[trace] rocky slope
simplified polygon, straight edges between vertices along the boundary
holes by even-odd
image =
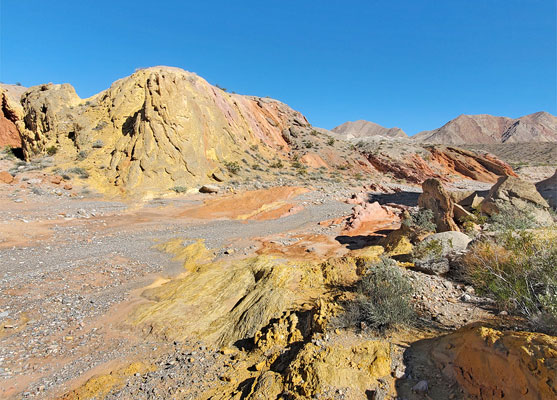
[[[453,149],[433,149],[404,137],[394,128],[390,130],[366,122],[358,134],[375,134],[347,141],[331,132],[312,127],[303,115],[277,100],[228,93],[210,84],[195,74],[171,67],[153,67],[140,70],[130,76],[117,81],[108,89],[87,99],[81,99],[70,84],[44,84],[27,89],[20,98],[6,103],[5,112],[12,137],[15,129],[19,134],[24,155],[27,161],[47,156],[51,156],[51,171],[61,176],[77,175],[82,183],[103,194],[151,197],[170,191],[196,191],[200,185],[237,181],[260,181],[273,182],[328,179],[340,183],[350,179],[380,181],[404,180],[413,184],[419,184],[430,176],[441,177],[446,181],[465,179],[495,182],[498,176],[512,174],[510,167],[491,156]],[[381,145],[383,140],[390,141],[386,146]]]
[[[392,128],[387,128],[372,122],[363,120],[353,121],[346,122],[332,129],[333,132],[346,139],[377,136],[396,137],[401,138],[407,137],[406,133],[401,129],[396,127]]]
[[[484,144],[497,143],[542,142],[557,142],[557,117],[545,112],[538,112],[515,119],[504,117],[499,117],[486,114],[474,115],[461,115],[439,128],[431,131],[422,131],[411,138],[422,142],[451,144],[471,144],[480,143]]]
[[[21,147],[21,138],[16,123],[21,120],[23,116],[20,101],[21,96],[25,89],[24,87],[15,85],[8,85],[2,84],[0,87],[0,147],[10,146],[11,147]]]

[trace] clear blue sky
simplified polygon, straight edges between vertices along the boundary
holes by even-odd
[[[399,126],[410,134],[438,127],[460,114],[485,113],[515,117],[542,110],[556,114],[556,0],[445,0],[319,1],[315,0],[199,1],[83,1],[1,0],[1,40],[0,81],[7,83],[21,82],[25,87],[47,82],[71,83],[83,98],[107,88],[115,80],[131,74],[136,68],[158,65],[177,66],[197,73],[209,81],[239,93],[274,97],[304,113],[313,125],[331,128],[348,120],[367,119],[388,127]]]

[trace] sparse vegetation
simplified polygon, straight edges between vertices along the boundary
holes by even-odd
[[[339,323],[346,326],[353,325],[363,322],[368,326],[379,331],[384,331],[393,328],[410,324],[416,315],[411,304],[411,298],[413,290],[411,283],[403,274],[395,261],[389,258],[382,258],[380,261],[370,266],[368,273],[358,283],[356,287],[356,298],[345,305],[345,313],[341,315]]]
[[[411,228],[416,228],[421,230],[433,232],[436,230],[436,226],[434,222],[434,216],[432,211],[428,209],[423,208],[419,208],[416,210],[410,211],[409,218],[404,219],[402,223],[407,226]]]
[[[493,215],[490,219],[489,229],[493,231],[520,230],[539,227],[539,225],[536,221],[534,214],[536,210],[534,205],[528,205],[521,208],[507,204],[498,205],[499,213]]]
[[[47,148],[46,147],[46,151],[47,155],[51,156],[56,154],[58,150],[58,148],[54,145]]]
[[[77,158],[80,162],[81,161],[87,158],[88,154],[85,150],[82,150],[77,154]]]
[[[313,143],[309,141],[304,141],[303,143],[306,149],[307,148],[311,148],[313,147]]]
[[[413,249],[413,258],[420,260],[425,260],[434,259],[440,257],[443,253],[443,244],[441,240],[435,239],[436,240],[431,240],[419,242]]]
[[[226,162],[225,160],[224,164],[226,169],[232,174],[237,175],[239,172],[241,168],[238,162],[236,161]]]
[[[187,187],[183,186],[174,186],[174,187],[170,189],[177,193],[183,193],[187,192]]]
[[[66,174],[73,174],[78,175],[78,177],[82,179],[86,179],[90,177],[89,176],[88,172],[84,169],[80,167],[74,167],[67,170],[66,169]]]
[[[282,168],[284,167],[284,163],[283,165],[282,160],[277,160],[277,161],[271,164],[270,165],[271,168]]]
[[[507,231],[493,239],[480,241],[474,245],[464,258],[464,264],[467,276],[480,293],[492,297],[500,309],[519,314],[525,317],[536,329],[553,334],[557,333],[557,233],[554,228],[535,232],[525,231]]]
[[[97,131],[101,130],[109,124],[105,121],[101,121],[92,129],[96,131]]]
[[[102,148],[104,146],[104,142],[103,141],[99,139],[100,140],[96,140],[92,145],[93,148]]]
[[[327,143],[329,146],[333,146],[335,142],[335,138],[331,137],[330,136],[327,142]]]

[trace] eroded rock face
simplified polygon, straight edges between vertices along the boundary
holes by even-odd
[[[539,182],[535,185],[537,190],[553,209],[557,209],[557,169],[552,177]]]
[[[311,343],[306,344],[289,367],[286,376],[286,386],[292,392],[298,394],[300,399],[328,393],[333,393],[337,390],[343,389],[348,391],[346,398],[354,399],[359,398],[367,398],[366,394],[379,386],[378,380],[390,374],[391,370],[390,343],[381,341],[368,341],[354,345],[330,344],[324,347]]]
[[[0,90],[0,148],[7,146],[17,148],[21,147],[22,143],[18,125],[23,118],[23,110],[17,98],[18,93],[9,93],[8,90],[2,87]]]
[[[91,181],[101,187],[118,186],[127,190],[156,188],[209,183],[215,174],[219,175],[227,163],[256,161],[250,149],[259,146],[258,153],[270,159],[278,152],[288,152],[290,138],[309,128],[307,120],[299,113],[275,100],[230,94],[212,86],[196,75],[176,68],[156,67],[138,71],[129,77],[117,81],[107,90],[87,99],[80,99],[70,85],[43,85],[29,89],[22,98],[25,115],[25,130],[23,134],[24,151],[27,157],[44,152],[51,146],[58,147],[58,162],[68,161],[79,153],[82,166],[91,172]]]
[[[456,380],[469,394],[481,399],[548,399],[557,397],[557,338],[538,333],[505,331],[500,331],[485,327],[473,326],[463,328],[438,340],[432,351],[432,357],[447,376]]]
[[[453,218],[454,215],[453,210],[453,201],[449,193],[444,188],[442,184],[438,179],[430,178],[423,182],[422,186],[423,192],[419,197],[418,201],[419,207],[430,209],[433,213],[438,232],[453,231],[460,231]]]

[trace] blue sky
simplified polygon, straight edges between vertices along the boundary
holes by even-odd
[[[28,86],[48,82],[72,84],[82,98],[108,88],[114,80],[130,75],[136,68],[158,65],[171,65],[195,72],[209,81],[239,93],[274,97],[304,113],[312,124],[330,129],[348,120],[366,119],[388,127],[398,126],[410,134],[438,127],[460,114],[486,113],[516,117],[542,110],[557,114],[556,93],[556,2],[552,0],[502,0],[312,1],[308,0],[226,1],[77,1],[1,0],[1,18],[0,81]]]

